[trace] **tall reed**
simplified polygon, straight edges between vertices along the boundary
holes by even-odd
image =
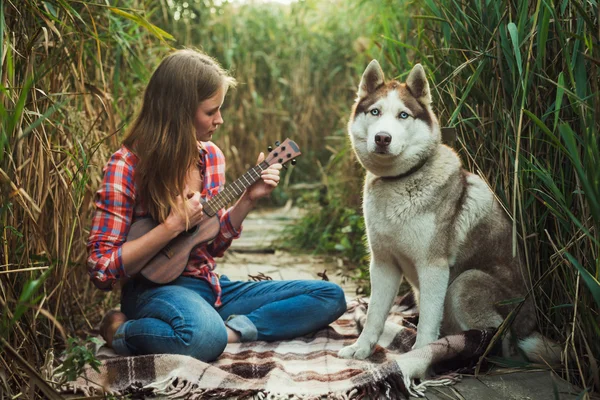
[[[130,118],[140,91],[140,82],[148,76],[147,61],[156,58],[157,52],[169,46],[159,44],[170,37],[166,32],[156,29],[134,10],[108,7],[103,2],[43,2],[25,0],[17,2],[0,2],[0,200],[0,216],[2,231],[0,282],[0,305],[2,309],[0,367],[4,372],[2,394],[11,398],[20,393],[32,398],[37,393],[46,398],[56,398],[56,393],[41,377],[49,378],[54,367],[49,351],[64,349],[68,336],[89,334],[112,296],[104,297],[88,283],[85,265],[85,246],[93,195],[101,179],[101,167],[118,143],[123,120]],[[126,3],[137,10],[141,2],[131,0]]]
[[[533,288],[532,294],[537,306],[539,323],[544,333],[561,341],[564,345],[565,377],[589,390],[600,390],[599,359],[600,254],[600,157],[599,34],[598,7],[596,3],[581,1],[488,1],[424,0],[400,6],[385,2],[361,1],[363,11],[379,21],[379,28],[372,33],[377,45],[368,49],[369,54],[383,62],[387,76],[404,78],[416,61],[424,64],[432,84],[435,107],[443,125],[457,127],[459,141],[458,148],[466,168],[481,175],[495,192],[512,219],[514,248],[523,243],[527,267],[526,278]]]
[[[545,332],[563,341],[566,376],[585,388],[600,390],[600,379],[597,361],[600,357],[600,342],[593,339],[599,335],[600,278],[600,150],[600,117],[598,32],[599,28],[597,5],[582,1],[539,1],[493,2],[486,7],[479,1],[426,2],[428,13],[439,20],[427,20],[422,30],[437,33],[421,44],[436,84],[441,113],[449,124],[459,127],[464,159],[470,168],[483,174],[505,205],[513,219],[514,247],[521,241],[524,245],[530,283],[534,286],[534,299],[537,305],[539,322]]]

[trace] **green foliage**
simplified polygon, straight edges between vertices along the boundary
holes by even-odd
[[[365,229],[362,214],[359,210],[345,207],[339,200],[331,199],[328,205],[322,208],[312,208],[300,222],[286,229],[287,238],[284,242],[285,246],[293,247],[310,250],[316,253],[322,253],[338,255],[347,258],[353,265],[357,265],[365,261],[367,254],[364,244]]]
[[[306,205],[308,213],[295,224],[286,228],[281,241],[281,247],[291,249],[300,249],[317,254],[324,254],[336,256],[344,259],[355,272],[349,276],[355,280],[362,293],[366,295],[370,294],[368,266],[369,256],[367,249],[364,220],[360,206],[348,207],[348,199],[338,198],[339,192],[327,191],[325,186],[324,190],[308,192],[298,202],[299,206]]]
[[[369,293],[369,258],[366,243],[366,236],[361,204],[361,186],[364,172],[355,160],[348,141],[344,140],[341,149],[333,153],[321,173],[322,187],[318,190],[306,192],[297,202],[298,206],[307,208],[307,214],[293,226],[287,228],[282,241],[283,247],[307,250],[317,254],[329,254],[345,259],[350,266],[355,272],[351,277],[356,280],[359,287],[365,295]]]
[[[48,268],[39,278],[32,280],[28,280],[24,285],[16,306],[14,310],[11,325],[17,322],[23,315],[28,308],[33,304],[37,304],[41,299],[41,297],[33,297],[41,288],[47,278],[50,274],[52,268]]]
[[[3,301],[3,306],[0,324],[0,333],[3,338],[8,336],[9,332],[12,328],[21,318],[25,312],[40,301],[41,296],[34,297],[39,291],[50,274],[50,269],[47,269],[39,278],[26,281],[15,305],[9,304]]]
[[[68,339],[67,347],[62,354],[63,361],[59,368],[55,371],[66,381],[74,381],[85,372],[85,367],[88,365],[98,372],[101,361],[95,357],[95,351],[96,347],[104,343],[95,337],[88,337],[84,340],[72,337]]]

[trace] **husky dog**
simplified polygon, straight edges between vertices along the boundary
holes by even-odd
[[[439,124],[432,110],[430,89],[423,67],[417,63],[409,74],[405,83],[394,81],[386,82],[379,63],[374,59],[364,71],[349,123],[349,133],[354,151],[366,172],[363,196],[364,215],[371,257],[370,272],[372,295],[365,326],[357,342],[339,351],[339,357],[362,359],[370,356],[382,333],[386,319],[403,277],[411,284],[420,311],[415,349],[422,347],[438,339],[440,332],[446,335],[472,329],[482,329],[499,326],[515,306],[515,299],[524,298],[526,293],[520,259],[512,255],[511,224],[507,215],[481,177],[463,170],[460,159],[452,149],[442,144]],[[561,348],[535,331],[535,316],[532,301],[527,299],[512,324],[512,333],[518,345],[532,361],[554,363],[559,356]],[[506,340],[503,347],[505,353],[509,348]]]

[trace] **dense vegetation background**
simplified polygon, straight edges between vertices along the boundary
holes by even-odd
[[[414,63],[421,62],[426,68],[434,93],[434,104],[443,125],[457,127],[457,148],[467,168],[484,176],[514,221],[514,241],[524,245],[529,278],[543,332],[564,344],[564,368],[557,372],[582,388],[600,390],[600,313],[600,175],[599,16],[597,3],[580,0],[465,0],[369,1],[365,0],[299,1],[287,6],[276,3],[231,3],[219,0],[124,0],[111,2],[55,0],[0,0],[0,222],[2,230],[0,281],[1,332],[0,373],[2,395],[53,398],[59,377],[55,357],[66,349],[61,376],[77,374],[84,362],[94,362],[86,338],[106,310],[118,302],[118,293],[103,294],[88,283],[85,266],[85,246],[94,193],[102,177],[101,169],[135,113],[146,81],[159,60],[173,48],[197,47],[217,58],[242,84],[226,98],[225,123],[215,141],[226,151],[230,179],[242,173],[270,143],[290,136],[304,150],[297,166],[289,171],[273,202],[281,205],[291,195],[309,211],[297,230],[289,233],[288,245],[344,256],[362,279],[368,275],[360,205],[362,172],[347,145],[346,122],[361,73],[372,57],[380,61],[387,76],[403,79]],[[288,190],[293,183],[319,183],[315,191]]]

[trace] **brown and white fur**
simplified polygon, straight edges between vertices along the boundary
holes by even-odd
[[[517,304],[508,300],[525,297],[525,287],[519,257],[512,257],[511,222],[484,181],[478,176],[462,169],[460,159],[452,149],[441,143],[440,127],[431,107],[432,98],[424,69],[419,63],[413,67],[405,83],[393,81],[386,82],[379,63],[373,59],[363,74],[349,124],[349,133],[354,151],[366,171],[363,198],[363,204],[370,255],[371,299],[365,327],[357,341],[339,352],[339,357],[363,359],[371,354],[382,333],[386,319],[401,282],[405,278],[413,289],[420,311],[415,349],[437,340],[441,332],[445,335],[471,329],[482,329],[499,326]],[[559,347],[535,331],[535,317],[532,302],[528,298],[512,324],[512,332],[519,346],[532,361],[554,363],[559,359]]]

